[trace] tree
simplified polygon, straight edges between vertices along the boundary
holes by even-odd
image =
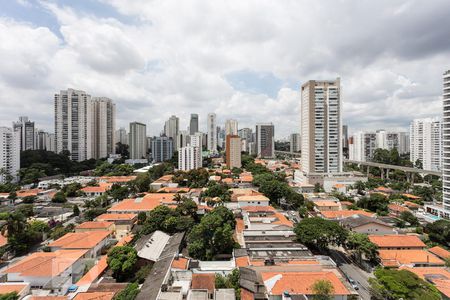
[[[50,234],[50,238],[54,240],[56,240],[68,233],[73,231],[75,227],[75,225],[73,224],[69,224],[65,227],[61,224],[59,224],[55,226]]]
[[[359,194],[361,195],[365,189],[365,185],[364,182],[360,181],[358,181],[353,185],[354,189],[356,189],[358,193]]]
[[[378,193],[373,193],[369,195],[371,196],[366,197],[362,197],[357,203],[358,206],[365,209],[370,210],[370,211],[379,213],[382,212],[387,212],[388,210],[389,199],[383,195]]]
[[[399,215],[400,219],[410,224],[411,227],[415,227],[420,225],[418,218],[412,213],[409,211],[404,211]]]
[[[80,212],[80,210],[78,206],[79,205],[74,205],[73,208],[73,215],[75,216],[79,216]]]
[[[0,296],[0,300],[18,300],[19,298],[19,297],[16,292],[10,292],[12,293],[1,294]]]
[[[26,204],[33,204],[37,199],[37,197],[33,195],[29,195],[31,196],[26,196],[22,198],[22,202]]]
[[[363,256],[372,262],[377,262],[378,258],[378,249],[377,245],[370,241],[367,235],[359,233],[354,232],[350,232],[347,238],[346,245],[347,248],[353,250],[356,254],[359,260],[362,260]]]
[[[334,292],[334,288],[332,283],[328,280],[318,280],[314,282],[314,283],[311,287],[311,289],[314,294],[313,300],[330,300],[333,298],[332,296]]]
[[[52,201],[52,202],[57,203],[63,203],[67,202],[67,200],[66,196],[63,191],[59,191],[53,196]]]
[[[118,293],[119,294],[115,295],[113,299],[116,300],[134,300],[137,296],[139,293],[139,287],[138,283],[129,283],[126,288]]]
[[[443,220],[439,220],[432,223],[428,223],[425,228],[425,232],[429,234],[429,238],[431,241],[439,243],[448,247],[450,247],[450,221],[442,219]]]
[[[125,199],[129,194],[129,190],[127,186],[125,184],[124,186],[117,184],[113,184],[110,190],[107,192],[114,200],[119,201]]]
[[[240,285],[239,281],[240,277],[240,273],[239,269],[234,269],[231,273],[225,276],[224,276],[220,274],[216,274],[215,279],[215,288],[218,289],[231,289],[231,288],[235,290],[235,294],[237,297],[237,299],[240,299]]]
[[[379,268],[374,271],[375,278],[370,278],[369,280],[372,299],[382,300],[383,299],[391,300],[404,299],[419,299],[436,300],[441,299],[439,291],[432,285],[421,279],[415,274],[409,271],[405,270],[383,269]]]
[[[208,188],[206,191],[202,192],[202,197],[209,197],[213,198],[218,197],[224,202],[228,202],[231,201],[231,193],[226,185],[214,182],[210,184],[209,184]]]
[[[195,258],[205,260],[213,260],[217,254],[231,254],[235,244],[233,237],[233,232],[235,225],[235,220],[232,212],[225,207],[221,206],[214,209],[209,213],[204,216],[199,224],[194,226],[188,236],[189,245],[188,250],[190,255]]]
[[[125,144],[118,142],[116,145],[116,153],[121,155],[121,157],[125,159],[129,158],[129,149],[128,151],[129,146]]]
[[[347,238],[348,232],[336,222],[324,219],[317,217],[310,218],[304,219],[296,225],[294,231],[296,234],[298,241],[310,247],[317,248],[321,250],[326,249],[329,244],[334,245],[343,245]]]
[[[320,183],[316,183],[314,186],[314,192],[317,193],[324,192],[324,190],[321,184]]]
[[[146,173],[142,173],[137,176],[137,178],[129,183],[131,189],[138,193],[148,192],[150,188],[150,185],[151,181],[149,173],[148,172]]]
[[[80,195],[80,190],[82,187],[83,186],[79,183],[71,183],[63,187],[62,191],[65,193],[66,197],[76,197]]]
[[[135,266],[137,262],[137,252],[133,247],[129,246],[119,246],[113,248],[108,252],[107,263],[109,267],[113,272],[113,276],[117,281],[122,282],[131,276],[135,270]]]
[[[147,216],[146,212],[139,212],[137,219],[138,219],[138,225],[142,225],[146,222],[147,218]]]

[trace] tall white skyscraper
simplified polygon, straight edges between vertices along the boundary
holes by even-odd
[[[225,136],[230,135],[237,135],[238,133],[238,121],[233,119],[227,119],[225,125]]]
[[[116,139],[115,144],[116,144],[120,142],[121,144],[128,145],[128,135],[126,129],[122,127],[123,128],[121,128],[117,130],[116,129],[115,138]]]
[[[177,138],[179,131],[179,118],[174,115],[173,115],[165,122],[164,131],[165,135],[168,137],[172,138],[174,146],[174,149],[178,149],[177,142]]]
[[[200,168],[202,167],[202,165],[201,148],[196,147],[189,145],[180,148],[178,156],[178,169],[183,171],[187,171]]]
[[[0,183],[5,183],[10,179],[15,183],[18,179],[18,172],[20,168],[20,132],[7,127],[0,127]]]
[[[419,160],[423,165],[423,169],[436,171],[441,170],[442,164],[442,122],[437,118],[430,118],[426,119],[417,119],[413,120],[410,126],[410,160],[414,163]]]
[[[115,135],[116,113],[116,108],[111,99],[104,97],[93,97],[92,100],[92,148],[92,157],[97,159],[106,157],[110,154],[115,153]]]
[[[55,94],[54,98],[55,112],[55,142],[56,152],[69,151],[71,159],[77,161],[82,161],[92,158],[92,113],[91,96],[80,90],[69,89],[67,90],[61,90],[59,94]]]
[[[290,152],[299,152],[301,149],[301,135],[298,133],[292,133],[290,136]]]
[[[271,123],[260,123],[256,125],[256,153],[258,157],[263,158],[275,158],[274,129],[274,125]]]
[[[30,121],[27,116],[21,116],[20,118],[19,116],[19,121],[13,123],[13,130],[17,132],[20,139],[20,151],[30,150],[34,150],[36,147],[36,140],[35,123]]]
[[[194,147],[198,147],[201,151],[202,150],[203,142],[203,133],[199,132],[198,132],[193,135],[190,135],[189,139],[190,141],[190,145]]]
[[[340,78],[330,81],[319,81],[311,80],[302,85],[301,92],[302,97],[301,116],[302,157],[301,158],[303,171],[307,174],[312,173],[333,173],[342,172],[343,159],[342,154],[342,133],[341,110],[340,83]]]
[[[141,159],[147,157],[147,145],[146,126],[145,124],[137,122],[130,123],[129,140],[129,151],[130,159]]]
[[[216,118],[216,114],[214,113],[209,113],[207,117],[207,149],[211,152],[216,153],[217,151],[217,131]]]
[[[450,69],[444,73],[443,78],[443,169],[443,175],[442,179],[443,183],[443,204],[447,218],[450,218]]]
[[[189,144],[190,136],[189,131],[185,130],[181,130],[178,132],[176,146],[177,144],[178,149],[176,149],[178,152],[181,147],[185,147]]]

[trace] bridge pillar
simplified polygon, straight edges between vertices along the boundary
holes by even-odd
[[[388,169],[386,169],[386,177],[389,181],[389,174],[390,170]]]
[[[367,166],[367,177],[369,177],[370,173],[370,166]]]
[[[380,168],[381,174],[381,179],[384,180],[384,168]]]

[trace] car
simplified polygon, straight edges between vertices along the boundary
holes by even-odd
[[[359,288],[357,284],[353,279],[349,277],[348,280],[352,287],[353,288],[356,290],[360,289]]]

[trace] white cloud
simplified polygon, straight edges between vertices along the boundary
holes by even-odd
[[[127,126],[128,122],[136,120],[149,124],[151,134],[159,134],[165,119],[174,113],[182,118],[182,126],[187,126],[189,113],[200,113],[200,122],[204,123],[208,112],[215,111],[222,123],[228,118],[237,118],[242,126],[254,127],[255,122],[274,122],[278,137],[299,131],[299,86],[308,79],[330,79],[340,76],[342,80],[345,122],[357,129],[404,127],[413,118],[440,114],[441,73],[447,68],[450,45],[445,28],[450,27],[449,2],[442,0],[419,2],[398,1],[394,4],[389,0],[373,2],[347,1],[212,1],[190,0],[183,1],[103,0],[133,22],[127,22],[98,16],[47,1],[40,4],[58,19],[60,38],[48,29],[4,19],[0,19],[0,57],[2,61],[0,72],[0,103],[5,109],[0,110],[2,123],[8,124],[20,114],[27,114],[48,129],[52,129],[52,96],[58,90],[71,87],[85,90],[94,95],[107,96],[115,100],[118,107],[118,125]],[[226,74],[248,69],[253,74],[270,74],[286,83],[271,97],[261,92],[251,93],[235,89],[226,79]],[[20,104],[10,101],[20,98]],[[34,109],[39,102],[39,110]]]

